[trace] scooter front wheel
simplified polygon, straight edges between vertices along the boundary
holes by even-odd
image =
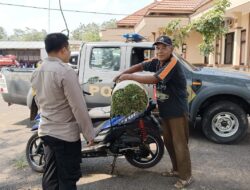
[[[126,160],[132,165],[139,168],[149,168],[154,166],[162,159],[164,152],[164,145],[163,140],[162,140],[160,135],[152,131],[151,130],[148,134],[146,141],[139,146],[139,150],[131,151],[128,152],[125,156]]]
[[[44,171],[45,160],[44,159],[44,152],[43,143],[39,137],[37,132],[30,137],[30,138],[27,144],[26,149],[26,158],[29,165],[32,169],[33,170],[40,173],[43,173]]]

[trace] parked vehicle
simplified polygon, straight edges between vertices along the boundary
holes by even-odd
[[[250,112],[250,78],[249,74],[238,72],[240,71],[226,71],[221,69],[209,68],[199,68],[192,65],[177,54],[173,54],[181,63],[187,78],[189,98],[189,108],[190,122],[192,126],[197,127],[196,123],[197,118],[201,118],[202,130],[207,138],[217,143],[232,143],[241,140],[246,134],[248,126],[248,121],[247,116]],[[77,70],[79,80],[83,90],[91,92],[92,96],[85,97],[89,109],[95,107],[100,107],[110,105],[111,88],[113,85],[112,79],[125,69],[133,65],[148,59],[154,56],[154,48],[151,43],[147,42],[132,43],[118,42],[97,42],[93,43],[86,43],[82,44],[78,59]],[[5,101],[10,104],[15,103],[26,105],[30,108],[30,114],[32,120],[37,115],[37,107],[30,89],[29,77],[31,72],[18,71],[14,69],[4,69],[0,78],[0,88],[4,89],[2,95]],[[152,97],[153,89],[151,85],[146,85]],[[147,72],[143,72],[139,74],[150,74]]]
[[[9,105],[16,104],[28,106],[32,103],[33,99],[31,97],[31,101],[29,96],[33,97],[32,96],[31,85],[30,81],[32,73],[33,72],[35,68],[29,68],[3,67],[0,74],[0,94],[1,92],[4,100],[4,101],[8,103]],[[72,52],[71,54],[70,61],[69,65],[76,70],[77,66],[77,62],[79,53],[77,52]],[[28,97],[28,101],[27,103],[27,99]]]
[[[95,146],[87,147],[82,147],[82,158],[102,157],[113,156],[114,160],[111,173],[113,173],[115,165],[115,161],[118,156],[125,156],[126,160],[132,165],[139,168],[149,168],[155,166],[161,159],[164,153],[164,144],[160,134],[160,124],[151,112],[152,110],[156,108],[156,104],[151,101],[147,109],[142,113],[135,113],[127,117],[119,116],[112,118],[102,118],[104,117],[97,118],[92,115],[93,126],[94,124],[97,136],[94,140],[96,144]],[[36,118],[37,122],[32,128],[35,133],[29,138],[26,148],[26,158],[31,168],[35,171],[40,172],[44,172],[44,156],[43,143],[38,136],[37,131],[39,124],[40,117],[39,114]],[[91,117],[91,110],[90,115]]]
[[[3,67],[15,67],[19,66],[19,64],[16,59],[16,56],[12,55],[5,55],[7,56],[0,55],[0,69]]]

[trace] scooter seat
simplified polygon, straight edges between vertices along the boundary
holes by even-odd
[[[89,110],[89,114],[92,119],[101,118],[99,119],[104,118],[110,118],[110,106],[105,106],[107,107],[99,107],[93,108]]]

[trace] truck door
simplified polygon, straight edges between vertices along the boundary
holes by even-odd
[[[128,68],[136,64],[141,63],[148,60],[153,59],[151,58],[155,57],[155,50],[151,43],[150,45],[146,46],[128,46],[127,49],[127,53],[126,60],[128,60],[126,64],[127,64],[127,68]],[[154,98],[153,95],[153,85],[144,84],[149,94],[149,97]],[[152,74],[154,73],[150,72],[142,71],[144,72],[139,72],[136,74],[143,75],[154,75]]]
[[[126,49],[122,46],[88,46],[86,54],[87,56],[85,60],[85,67],[83,77],[83,89],[91,93],[91,95],[85,96],[87,104],[89,108],[105,106],[110,105],[112,88],[114,84],[113,81],[114,77],[120,74],[123,69],[124,71],[125,65],[125,53]]]

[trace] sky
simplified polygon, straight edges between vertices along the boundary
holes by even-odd
[[[24,5],[40,7],[46,7],[55,8],[59,8],[59,0],[0,0],[0,26],[4,28],[8,35],[13,34],[13,29],[18,28],[18,29],[33,28],[39,30],[45,29],[48,32],[60,32],[66,28],[62,17],[60,11],[50,11],[50,17],[48,10],[44,10],[11,6],[3,5],[1,3]],[[79,10],[84,11],[112,13],[123,14],[131,14],[140,9],[153,2],[155,0],[61,0],[62,9]],[[127,15],[110,15],[92,14],[86,13],[68,12],[64,12],[65,17],[68,25],[69,30],[72,31],[77,28],[81,24],[87,24],[93,22],[100,24],[111,19],[115,19],[119,20],[125,17]]]

